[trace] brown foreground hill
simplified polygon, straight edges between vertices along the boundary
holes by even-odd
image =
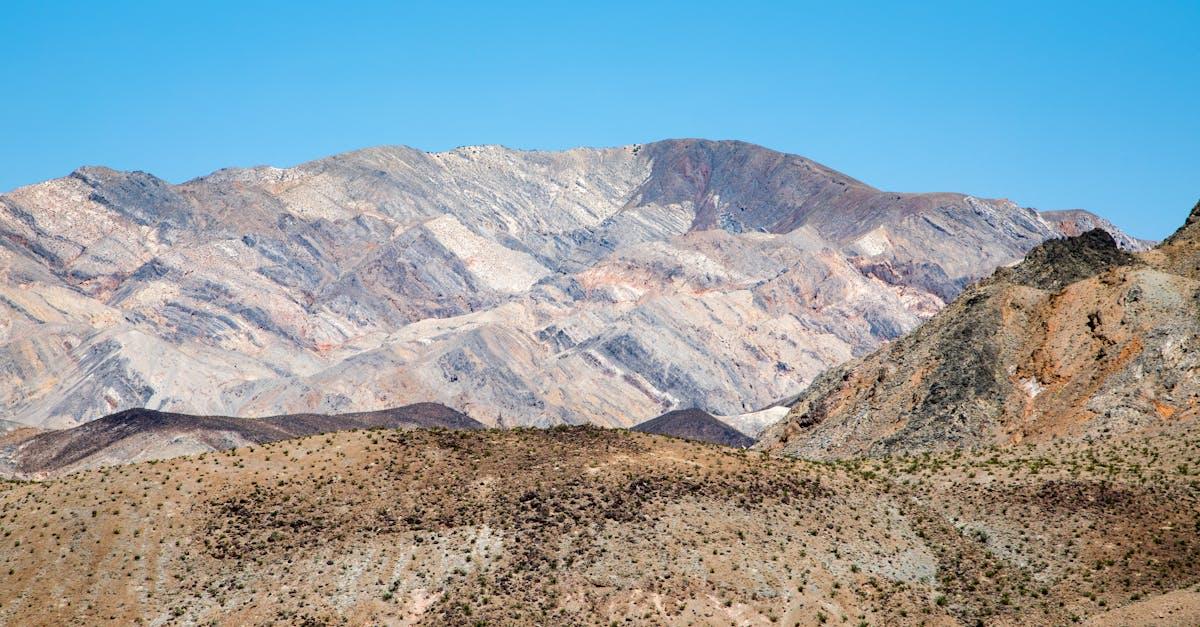
[[[1197,470],[1200,442],[1192,432],[1097,446],[1018,447],[857,462],[815,463],[631,432],[576,427],[509,431],[381,430],[342,432],[169,460],[91,470],[40,483],[0,483],[0,624],[124,624],[731,625],[1056,625],[1089,619],[1101,624],[1192,625],[1196,616],[1200,567]]]

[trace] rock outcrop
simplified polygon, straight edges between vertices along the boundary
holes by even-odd
[[[1113,237],[1120,249],[1131,252],[1143,251],[1154,246],[1157,242],[1133,237],[1123,233],[1109,221],[1088,211],[1080,209],[1071,209],[1067,210],[1040,211],[1041,217],[1052,225],[1065,236],[1070,237],[1080,235],[1090,230],[1099,229],[1109,232]]]
[[[175,186],[148,174],[92,167],[0,196],[0,419],[59,429],[134,407],[189,413],[252,416],[307,412],[338,413],[430,400],[457,407],[491,425],[548,425],[584,422],[627,427],[671,409],[698,405],[722,415],[742,415],[794,392],[823,371],[911,330],[969,284],[1063,230],[1030,208],[957,194],[901,194],[881,191],[809,160],[739,142],[676,140],[620,148],[533,152],[483,145],[434,154],[402,147],[369,148],[292,167],[225,170]]]

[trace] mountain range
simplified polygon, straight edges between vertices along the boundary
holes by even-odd
[[[1150,249],[1084,212],[1038,214],[1001,201],[888,195],[879,202],[931,202],[872,226],[877,206],[836,227],[767,219],[746,204],[747,222],[735,227],[718,201],[696,203],[685,232],[659,241],[690,280],[715,269],[684,252],[724,250],[730,267],[762,264],[760,244],[803,263],[748,291],[751,305],[798,321],[841,320],[825,334],[868,329],[849,359],[755,413],[672,409],[629,430],[576,426],[488,429],[461,412],[433,403],[348,415],[278,414],[240,419],[133,408],[64,429],[40,429],[28,420],[0,422],[0,463],[38,479],[0,482],[0,623],[528,625],[1108,625],[1192,627],[1200,615],[1200,438],[1197,433],[1200,273],[1200,202],[1173,236]],[[166,262],[157,278],[76,279],[9,237],[7,272],[29,272],[13,291],[63,317],[57,326],[14,317],[7,346],[54,346],[50,338],[74,340],[83,302],[148,302],[155,289],[158,306],[95,321],[147,333],[181,317],[182,302],[195,307],[193,335],[163,336],[156,343],[205,355],[241,355],[228,346],[196,347],[223,338],[204,314],[221,302],[230,324],[260,330],[264,356],[291,357],[275,309],[243,310],[282,292],[250,291],[225,301],[182,291],[223,269],[236,276],[266,276],[214,258],[192,266],[199,279]],[[472,312],[421,313],[387,337],[431,348],[503,326],[516,336],[514,312],[554,325],[535,311],[633,312],[669,300],[679,315],[733,295],[731,283],[691,292],[643,270],[642,292],[630,300],[547,296],[603,267],[608,287],[628,286],[639,256],[616,245],[581,269],[548,275]],[[480,246],[467,256],[413,258],[413,271],[454,265],[510,282],[530,267],[461,233],[445,241]],[[699,326],[638,326],[639,337],[735,338],[763,347],[762,326],[731,324],[715,306]],[[399,364],[367,349],[333,367],[368,394],[394,377],[415,381]],[[369,301],[371,273],[356,270],[353,305],[370,321],[431,300]],[[679,377],[714,366],[677,346],[656,344]],[[700,344],[722,369],[759,367],[715,341]],[[489,365],[452,370],[468,383],[520,358],[511,350],[495,352]],[[909,312],[913,330],[870,331],[881,311]],[[598,398],[596,379],[565,380],[583,399],[563,395],[561,408]],[[600,350],[534,331],[535,341],[561,342],[562,360]],[[974,281],[965,268],[985,265],[963,252],[969,245],[992,251],[994,263]],[[335,301],[313,294],[314,321],[334,320]],[[107,280],[116,292],[141,284],[141,300],[102,295]],[[680,184],[669,173],[640,194],[662,194]],[[511,243],[502,246],[550,269],[548,258]],[[810,212],[825,212],[843,194],[833,189]],[[1019,263],[999,262],[1004,247],[1027,252]],[[260,385],[293,386],[299,378],[280,373]],[[1003,236],[1023,215],[1028,237]],[[314,386],[307,402],[320,407],[329,391]],[[778,378],[799,370],[784,362],[768,365]],[[795,197],[798,178],[779,188],[779,197]],[[432,274],[400,289],[438,286]],[[866,307],[896,297],[901,309]],[[168,365],[157,352],[137,363]],[[649,215],[667,205],[632,204]],[[686,248],[699,240],[732,248]],[[209,395],[229,402],[220,384]],[[813,278],[813,268],[842,269]]]
[[[758,412],[803,388],[825,369],[871,352],[932,316],[971,282],[1017,260],[1042,241],[1100,225],[1126,250],[1145,248],[1104,221],[1083,211],[1042,214],[1009,202],[948,193],[913,194],[882,191],[804,158],[732,141],[672,140],[615,148],[538,152],[479,145],[435,154],[402,147],[371,148],[287,168],[228,169],[174,186],[150,174],[89,167],[0,197],[0,418],[46,429],[68,427],[130,408],[237,417],[365,411],[431,401],[459,409],[488,425],[551,425],[568,423],[631,426],[673,409],[700,406],[753,436],[779,414]]]

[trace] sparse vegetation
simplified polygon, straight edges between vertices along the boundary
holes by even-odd
[[[64,622],[134,616],[128,608],[145,607],[200,624],[234,610],[276,621],[379,622],[417,616],[436,624],[580,623],[696,624],[753,615],[768,623],[918,624],[942,615],[961,623],[1065,624],[1186,586],[1200,586],[1195,480],[1176,469],[1200,453],[1200,441],[1191,436],[1089,446],[1067,444],[813,463],[625,432],[576,427],[492,432],[371,430],[319,436],[210,455],[85,472],[43,483],[9,483],[0,488],[0,526],[13,548],[0,557],[8,576],[0,585],[8,618],[51,607]],[[64,608],[48,602],[48,577],[80,594],[98,585],[105,593]],[[86,563],[111,576],[98,580],[61,574],[94,572]],[[137,584],[147,591],[137,605],[129,602]],[[45,570],[45,555],[55,555],[62,567]]]

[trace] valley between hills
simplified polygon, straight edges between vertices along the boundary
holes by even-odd
[[[1041,212],[963,195],[885,193],[805,159],[737,142],[678,140],[623,148],[542,154],[479,146],[445,153],[376,148],[293,167],[223,171],[177,186],[146,174],[91,169],[0,197],[0,408],[0,624],[305,625],[1200,625],[1200,202],[1175,234],[1159,244],[1135,240],[1086,211]]]

